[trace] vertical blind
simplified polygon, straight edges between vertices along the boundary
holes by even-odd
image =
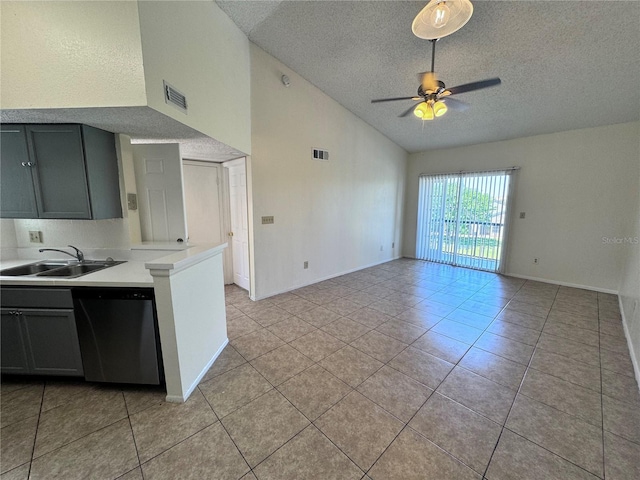
[[[420,259],[494,272],[501,272],[504,268],[503,261],[507,239],[510,192],[513,184],[511,175],[518,169],[478,172],[460,172],[448,174],[428,175],[421,175],[419,179],[419,194],[416,248],[416,256]]]

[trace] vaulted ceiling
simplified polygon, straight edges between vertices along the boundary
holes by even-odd
[[[411,101],[371,104],[370,100],[376,98],[415,95],[418,85],[417,73],[428,70],[430,65],[430,43],[413,36],[410,23],[428,1],[219,1],[218,4],[251,40],[402,147],[411,152],[488,142],[567,130],[633,121],[640,119],[640,1],[473,1],[474,13],[469,23],[457,32],[437,42],[435,71],[448,87],[497,76],[503,80],[500,87],[458,95],[472,107],[464,112],[451,111],[436,120],[425,123],[411,115],[401,119],[397,116],[411,105]]]

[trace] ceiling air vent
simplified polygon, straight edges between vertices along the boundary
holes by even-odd
[[[187,101],[186,96],[165,81],[163,81],[164,90],[165,96],[165,102],[174,106],[186,113],[187,111]]]
[[[316,148],[312,148],[312,158],[315,160],[328,161],[329,159],[329,152],[326,150],[324,150]]]

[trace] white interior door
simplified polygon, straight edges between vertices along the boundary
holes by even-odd
[[[132,145],[141,227],[142,241],[162,241],[175,242],[179,239],[186,240],[187,236],[184,204],[182,166],[178,144],[139,144]]]
[[[221,166],[217,164],[185,160],[183,166],[185,201],[189,242],[197,245],[207,243],[219,244],[226,241],[223,229],[223,223],[221,191]]]
[[[229,210],[229,202],[226,184],[225,171],[221,164],[201,161],[183,160],[183,168],[186,214],[189,242],[195,244],[211,243],[220,244],[228,241],[226,233],[230,231]],[[234,283],[232,262],[231,245],[223,253],[223,268],[225,285]]]
[[[249,245],[248,222],[247,199],[246,168],[244,159],[240,159],[225,163],[224,166],[228,168],[229,180],[230,211],[231,229],[232,237],[230,237],[232,246],[233,263],[234,283],[248,291],[250,287],[249,274]]]

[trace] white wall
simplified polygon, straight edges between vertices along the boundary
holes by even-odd
[[[119,219],[95,220],[60,220],[38,219],[18,219],[14,220],[17,239],[17,247],[22,248],[39,248],[50,247],[57,248],[72,244],[80,248],[128,248],[130,244],[128,224],[127,219]],[[40,230],[43,234],[43,244],[30,243],[28,233],[32,230]]]
[[[251,44],[251,64],[252,154],[248,171],[252,190],[253,228],[254,296],[261,298],[345,272],[399,257],[401,241],[406,152],[265,52]],[[330,150],[330,159],[327,163],[310,159],[312,146]],[[275,216],[274,225],[261,225],[261,216]],[[290,77],[291,87],[284,87],[280,77],[285,73]],[[309,269],[303,270],[303,261],[309,261]]]
[[[1,13],[1,49],[2,67],[0,77],[2,88],[1,107],[5,109],[95,107],[128,106],[146,105],[146,100],[137,2],[133,1],[91,2],[43,2],[1,1],[0,5]]]
[[[624,267],[619,289],[620,302],[630,345],[631,355],[634,361],[636,376],[640,383],[640,243],[640,171],[636,170],[636,186],[635,195],[630,195],[629,200],[635,207],[634,215],[628,220],[632,228],[628,242],[622,245],[623,253]],[[640,155],[636,155],[636,166],[640,165]],[[640,143],[640,135],[636,136],[636,142]]]
[[[215,248],[202,247],[168,256],[145,264],[154,278],[154,283],[159,331],[165,374],[167,394],[166,399],[171,402],[184,402],[195,388],[228,342],[227,335],[224,291],[222,251],[227,245]]]
[[[251,152],[250,75],[249,41],[241,31],[213,1],[151,1],[140,1],[139,5],[140,25],[148,106],[244,153]],[[164,101],[163,79],[186,96],[188,103],[188,115]]]
[[[0,219],[0,259],[10,259],[17,258],[17,243],[14,220],[10,219]]]
[[[634,222],[637,218],[637,202],[630,202],[638,188],[639,138],[640,122],[571,131],[492,143],[411,154],[408,166],[403,255],[415,256],[416,217],[419,173],[442,173],[463,170],[471,171],[516,166],[522,167],[518,174],[515,193],[510,247],[507,262],[507,273],[603,290],[618,291],[623,264],[628,260],[627,247],[603,243],[603,237],[626,237],[632,235]],[[517,218],[517,212],[526,212],[526,219]],[[533,258],[539,258],[539,265],[533,265]]]

